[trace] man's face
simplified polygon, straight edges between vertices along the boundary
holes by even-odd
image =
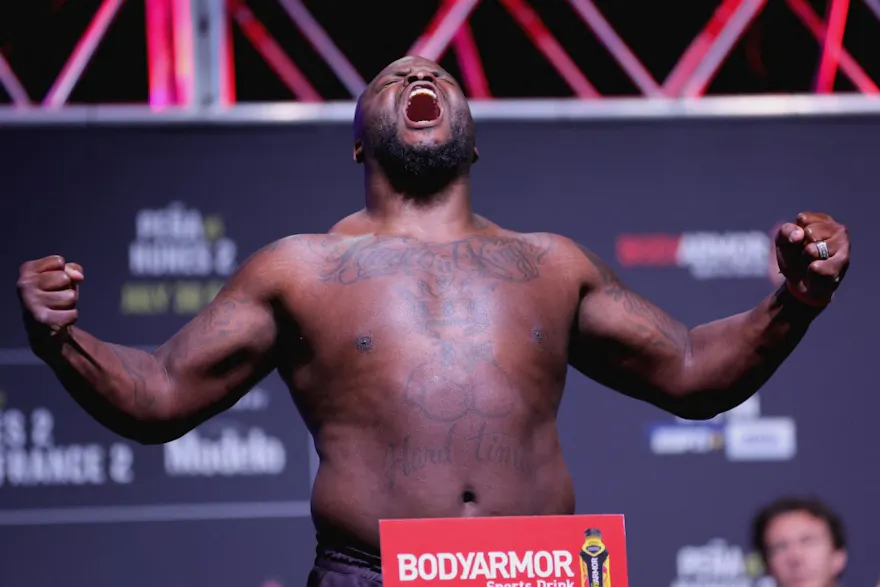
[[[388,174],[402,181],[410,180],[419,183],[438,181],[457,175],[470,164],[474,156],[474,128],[467,101],[456,81],[435,63],[418,57],[407,57],[391,64],[373,80],[361,100],[361,128],[363,156],[375,159]]]
[[[780,587],[828,587],[836,585],[837,578],[846,565],[846,553],[835,549],[832,537],[826,522],[805,512],[790,512],[775,517],[768,526],[765,533],[768,570]]]

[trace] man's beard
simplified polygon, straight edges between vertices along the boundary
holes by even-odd
[[[407,197],[415,199],[425,199],[441,190],[467,171],[472,161],[474,150],[474,134],[469,115],[463,112],[451,112],[451,139],[445,143],[408,145],[400,139],[396,120],[391,115],[383,116],[366,132],[371,153],[388,178],[395,190]]]

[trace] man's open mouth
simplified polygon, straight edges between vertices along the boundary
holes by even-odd
[[[407,100],[405,108],[405,116],[412,123],[418,126],[427,126],[436,121],[441,116],[441,111],[438,98],[436,93],[432,88],[425,86],[417,86],[410,91]]]

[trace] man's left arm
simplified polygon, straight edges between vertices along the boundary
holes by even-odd
[[[823,311],[846,272],[849,264],[849,238],[845,228],[825,214],[802,213],[795,223],[783,224],[776,236],[776,252],[779,266],[787,281],[779,290],[766,298],[751,310],[689,329],[647,300],[627,288],[601,260],[587,250],[582,250],[591,263],[591,275],[584,287],[570,349],[570,362],[578,370],[604,385],[685,418],[706,419],[737,406],[754,394],[772,375],[798,344],[815,318]]]

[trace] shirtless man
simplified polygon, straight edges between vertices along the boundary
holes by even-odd
[[[514,233],[471,213],[469,172],[477,157],[474,126],[466,100],[457,82],[433,62],[408,56],[388,66],[362,94],[355,118],[354,160],[364,165],[366,206],[323,234],[295,235],[268,245],[245,261],[212,303],[156,351],[146,352],[99,341],[77,325],[77,287],[85,277],[81,266],[54,255],[22,265],[18,288],[31,347],[84,409],[114,432],[141,443],[170,442],[234,403],[272,370],[277,368],[315,441],[321,461],[311,496],[319,549],[309,585],[380,585],[378,519],[387,518],[568,514],[575,512],[574,492],[558,439],[556,419],[569,365],[604,385],[682,417],[702,420],[734,407],[756,392],[788,355],[829,300],[848,267],[849,241],[845,228],[825,214],[804,213],[778,231],[777,256],[788,283],[747,312],[689,329],[625,287],[599,258],[563,235]]]

